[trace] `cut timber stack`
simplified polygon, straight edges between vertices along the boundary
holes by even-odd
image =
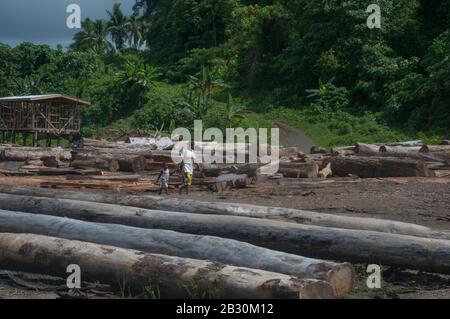
[[[59,148],[46,148],[24,147],[8,147],[0,146],[0,161],[20,161],[35,160],[39,160],[44,157],[55,156],[58,160],[65,161],[71,161],[71,155],[70,150]]]
[[[117,172],[119,169],[119,163],[117,159],[94,158],[94,159],[79,160],[75,160],[71,162],[71,166],[75,168],[86,169],[92,168],[104,170],[111,172]]]
[[[337,263],[303,257],[271,250],[235,240],[210,236],[201,236],[158,229],[145,229],[113,224],[102,224],[42,215],[36,215],[4,211],[0,211],[0,220],[5,223],[0,229],[4,230],[9,229],[13,233],[33,233],[59,237],[74,240],[79,240],[125,248],[134,249],[150,253],[164,254],[186,258],[192,258],[220,262],[236,266],[258,269],[296,276],[303,279],[308,278],[328,281],[337,297],[344,297],[351,289],[354,278],[351,265],[347,263]],[[14,226],[14,218],[22,222],[21,226]]]
[[[427,166],[421,161],[416,160],[391,157],[365,157],[359,156],[357,157],[331,157],[325,161],[331,164],[332,171],[334,176],[346,177],[351,174],[363,178],[392,177],[425,177],[429,175]]]
[[[79,165],[80,161],[82,163],[88,161],[116,161],[119,167],[110,167],[116,170],[109,170],[111,171],[133,172],[137,173],[142,172],[146,169],[147,161],[144,157],[139,155],[135,155],[131,152],[128,154],[123,154],[115,153],[115,154],[96,152],[86,152],[78,150],[76,151],[72,151],[72,156],[74,160],[71,165]]]
[[[83,279],[95,282],[100,281],[117,287],[122,282],[126,282],[134,292],[141,292],[147,287],[157,287],[164,298],[189,298],[189,287],[195,287],[203,294],[212,298],[296,298],[304,299],[313,298],[332,298],[333,294],[329,284],[319,280],[302,280],[295,277],[261,270],[235,267],[214,262],[152,254],[145,254],[139,251],[43,236],[25,234],[21,235],[13,234],[0,234],[0,265],[8,270],[25,271],[67,277],[67,264],[78,264],[83,272]]]
[[[16,201],[8,200],[8,196],[4,196],[0,208],[22,212],[32,212],[36,214],[44,214],[105,223],[113,223],[136,227],[154,229],[163,229],[192,234],[214,236],[236,240],[275,250],[307,257],[358,263],[369,263],[375,260],[381,264],[410,269],[416,269],[431,272],[450,274],[450,241],[384,233],[379,232],[322,227],[243,217],[181,213],[162,211],[153,211],[98,203],[38,198],[26,200],[22,199]],[[11,212],[2,212],[0,223],[0,231],[7,232],[32,233],[38,232],[43,235],[52,235],[48,232],[55,231],[63,238],[72,226],[63,227],[58,223],[49,221],[47,216],[39,216],[27,215],[18,222],[19,214]],[[128,238],[116,235],[118,230],[107,232],[110,239],[117,243]],[[149,234],[133,237],[132,243],[139,246]],[[100,237],[98,231],[87,239],[77,238],[79,240],[95,240]],[[77,237],[85,226],[75,230]],[[127,230],[131,236],[136,231]],[[64,223],[70,222],[62,219]]]
[[[177,198],[165,198],[151,195],[139,196],[123,194],[92,193],[73,191],[47,189],[32,187],[10,186],[0,186],[0,193],[15,195],[32,196],[54,198],[58,200],[64,199],[120,205],[147,209],[210,215],[222,215],[248,217],[282,221],[311,225],[349,229],[356,229],[424,237],[430,237],[432,232],[430,228],[413,224],[381,219],[342,216],[288,208],[259,206],[255,205],[201,201]],[[34,202],[30,199],[19,198],[16,202],[27,202],[31,200],[34,206]],[[14,201],[14,196],[9,196],[10,204]]]

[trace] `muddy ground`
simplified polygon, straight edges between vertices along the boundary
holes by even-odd
[[[203,190],[193,190],[189,197],[193,199],[253,204],[303,209],[342,215],[381,218],[415,223],[450,232],[450,179],[410,178],[372,179],[344,178],[334,178],[325,180],[301,180],[289,179],[260,181],[248,189],[232,189],[219,193]],[[450,276],[433,274],[383,267],[382,288],[372,290],[368,289],[365,282],[367,277],[366,270],[367,265],[355,265],[358,278],[350,298],[450,298]],[[63,282],[58,283],[58,289],[39,279],[26,277],[25,280],[17,280],[22,275],[10,275],[0,272],[0,298],[116,298],[122,296],[120,292],[88,286],[84,291],[70,292],[62,286]],[[181,196],[173,192],[171,196]]]

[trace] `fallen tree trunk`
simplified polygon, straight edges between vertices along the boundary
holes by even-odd
[[[202,173],[203,173],[208,177],[217,177],[221,175],[229,173],[240,174],[245,174],[251,177],[255,177],[259,174],[258,169],[263,165],[257,164],[236,164],[217,163],[213,164],[204,164],[202,169]]]
[[[193,234],[215,236],[237,240],[279,251],[310,257],[359,263],[367,263],[375,260],[380,264],[439,273],[450,273],[450,241],[391,234],[368,231],[341,229],[306,225],[242,217],[192,214],[161,211],[153,211],[113,205],[69,200],[60,200],[41,198],[24,198],[1,195],[0,209],[33,212],[39,214],[43,213],[91,221],[122,224],[143,228],[164,229]],[[4,220],[0,220],[0,231],[9,232],[23,226],[25,222],[18,222],[13,213],[9,223]],[[49,223],[44,223],[43,228],[49,230]],[[116,239],[117,232],[110,232]],[[68,230],[58,227],[64,233]],[[34,220],[28,224],[35,225]]]
[[[120,283],[125,283],[132,292],[141,293],[146,289],[153,288],[157,290],[163,298],[192,298],[191,288],[204,298],[285,299],[332,299],[333,295],[329,284],[323,281],[308,279],[303,280],[295,277],[261,270],[230,266],[214,262],[152,254],[145,254],[139,251],[43,236],[30,235],[0,234],[0,246],[2,250],[0,257],[0,264],[3,268],[66,277],[68,264],[78,264],[82,270],[82,278],[87,281],[107,283],[119,289],[125,289]],[[35,256],[46,256],[39,259]]]
[[[119,164],[117,160],[113,159],[105,159],[95,158],[97,159],[85,160],[76,160],[72,162],[71,161],[71,166],[75,168],[93,168],[105,170],[112,172],[117,172],[119,169]]]
[[[388,146],[394,146],[411,147],[419,147],[423,146],[423,144],[422,140],[414,140],[412,141],[397,142],[385,144]]]
[[[224,174],[226,175],[221,175],[216,178],[216,183],[221,184],[225,184],[225,186],[231,185],[232,186],[238,188],[244,188],[250,185],[251,184],[251,180],[248,175],[244,174],[239,174],[241,175],[235,174]]]
[[[294,178],[311,178],[318,177],[319,170],[319,166],[316,163],[313,162],[309,163],[295,163],[288,168],[285,168],[282,166],[287,164],[282,164],[278,171],[280,173],[285,177]]]
[[[149,195],[141,196],[122,194],[91,193],[21,186],[0,186],[0,193],[18,195],[43,197],[84,201],[128,206],[139,208],[212,215],[224,215],[267,219],[311,225],[349,229],[357,229],[424,237],[430,237],[431,229],[420,225],[380,219],[343,216],[293,209],[277,207],[268,207],[245,204],[199,201],[177,198],[167,198]]]
[[[355,175],[361,178],[393,177],[409,177],[428,176],[428,169],[424,163],[424,162],[416,160],[390,157],[361,157],[332,157],[326,160],[328,164],[331,163],[331,167],[334,176],[346,177],[350,174]]]
[[[90,161],[101,160],[107,161],[116,160],[119,166],[119,170],[125,172],[142,172],[146,169],[147,161],[144,156],[137,155],[121,154],[99,153],[83,153],[72,151],[72,156],[76,162]]]
[[[135,172],[139,173],[144,171],[146,167],[146,161],[145,157],[141,156],[124,156],[116,157],[117,156],[113,157],[118,160],[119,166],[119,170],[125,172]]]
[[[66,180],[88,180],[115,181],[134,182],[138,182],[141,178],[141,175],[122,175],[102,176],[86,176],[74,175],[70,175],[66,177]]]
[[[0,160],[5,161],[18,161],[39,160],[44,157],[55,156],[61,160],[66,161],[71,161],[71,154],[69,150],[62,149],[56,148],[42,148],[12,147],[10,148],[4,148],[1,153],[1,157]]]
[[[391,154],[405,154],[405,156],[408,156],[408,154],[418,154],[421,147],[413,147],[395,146],[382,146],[379,148],[379,152],[383,154],[384,156],[388,156]]]
[[[359,157],[360,156],[378,156],[379,154],[379,149],[381,145],[373,144],[356,143],[355,150]]]
[[[48,167],[57,168],[62,164],[58,156],[45,156],[41,158],[41,162],[42,161],[44,166]]]
[[[299,154],[300,153],[298,147],[287,147],[285,148],[280,148],[279,151],[279,158],[293,157],[297,157]]]
[[[72,219],[41,215],[37,215],[4,211],[0,211],[1,232],[24,233],[30,233],[64,238],[139,250],[145,252],[220,262],[232,265],[265,270],[287,274],[294,275],[300,278],[313,278],[324,279],[332,285],[337,296],[342,297],[351,290],[353,280],[353,270],[349,264],[342,264],[312,259],[270,250],[234,240],[215,237],[186,234],[166,230],[154,229],[144,229],[120,225],[90,223]]]
[[[450,145],[433,145],[435,146],[428,145],[424,145],[420,150],[420,152],[425,153],[445,152],[450,152]]]

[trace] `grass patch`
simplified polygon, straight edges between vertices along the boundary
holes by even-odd
[[[356,116],[343,111],[329,112],[317,112],[317,110],[309,109],[298,110],[286,108],[279,108],[267,112],[262,116],[267,120],[277,120],[304,131],[306,135],[313,139],[317,146],[327,147],[353,145],[357,142],[370,143],[377,143],[401,141],[411,139],[411,137],[385,125],[380,123],[374,114],[368,113],[360,116]]]

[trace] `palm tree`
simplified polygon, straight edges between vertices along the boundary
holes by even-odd
[[[93,21],[88,18],[82,22],[82,26],[83,30],[75,34],[73,40],[74,41],[71,45],[71,48],[77,50],[92,50],[96,53],[105,53],[105,51],[109,51],[113,50],[113,46],[108,40],[108,32],[107,23],[103,20],[97,20]]]
[[[128,19],[126,15],[124,15],[120,7],[121,3],[115,3],[111,12],[107,9],[107,13],[110,19],[108,22],[108,30],[111,34],[113,40],[115,44],[117,50],[121,51],[124,47],[128,34]]]
[[[148,26],[146,22],[137,14],[134,14],[129,17],[128,24],[128,39],[129,45],[137,49],[142,46],[145,42],[144,34],[148,31]]]

